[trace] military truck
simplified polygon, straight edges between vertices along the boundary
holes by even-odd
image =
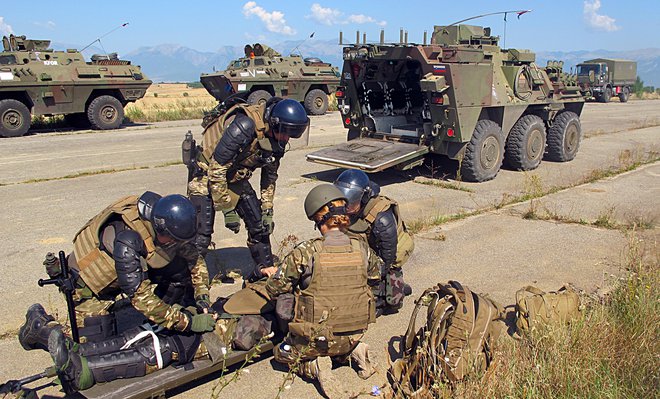
[[[249,93],[247,100],[253,104],[264,102],[273,96],[293,99],[302,102],[308,114],[315,115],[323,115],[328,109],[328,95],[335,92],[339,82],[339,70],[317,58],[304,58],[295,54],[285,57],[268,46],[257,43],[253,45],[246,45],[244,49],[245,57],[230,62],[225,71],[218,72],[201,75],[200,80],[209,93],[221,102],[234,93],[246,91]]]
[[[3,36],[3,50],[0,55],[0,136],[10,137],[23,135],[29,130],[32,116],[41,116],[64,115],[67,121],[77,127],[90,127],[103,130],[119,128],[124,118],[124,106],[143,97],[152,82],[145,77],[139,66],[131,65],[130,61],[119,60],[115,53],[108,55],[93,55],[91,62],[86,62],[81,52],[71,49],[64,51],[56,51],[49,49],[50,41],[28,39],[24,36]]]
[[[598,58],[582,62],[576,66],[578,81],[582,94],[589,99],[594,99],[600,102],[608,103],[613,96],[618,96],[621,102],[627,102],[630,94],[632,85],[635,83],[637,76],[637,65],[635,61],[603,58]]]
[[[535,64],[535,54],[527,50],[501,49],[498,45],[498,37],[491,35],[490,28],[470,25],[435,26],[430,44],[408,44],[402,38],[399,43],[383,44],[384,33],[379,44],[356,43],[343,48],[344,62],[340,85],[336,93],[343,124],[348,130],[348,142],[307,154],[308,161],[341,167],[358,168],[368,172],[378,172],[394,166],[405,170],[421,164],[429,154],[438,154],[460,161],[460,178],[467,181],[485,181],[496,177],[504,159],[513,169],[534,170],[543,159],[554,161],[570,161],[576,156],[582,135],[579,117],[584,104],[575,76],[563,72],[562,62],[551,62],[545,69]]]

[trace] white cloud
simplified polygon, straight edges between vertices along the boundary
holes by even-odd
[[[46,21],[48,22],[34,22],[34,25],[47,29],[52,30],[54,30],[56,26],[55,22],[51,21]]]
[[[314,3],[311,8],[312,15],[307,16],[316,21],[325,25],[331,25],[338,24],[342,23],[341,19],[342,12],[336,9],[322,7],[319,3]]]
[[[615,24],[615,19],[606,15],[599,14],[598,12],[601,7],[601,0],[585,0],[583,12],[585,20],[588,26],[598,30],[604,30],[609,32],[618,30],[621,28]]]
[[[373,23],[382,26],[387,26],[387,21],[377,21],[375,18],[361,14],[352,14],[344,17],[344,13],[337,9],[329,8],[324,7],[317,3],[314,3],[311,8],[311,14],[306,17],[325,25],[336,25],[352,23],[355,24],[362,24]]]
[[[349,15],[348,20],[349,22],[359,24],[374,23],[380,26],[384,26],[388,23],[385,21],[378,21],[372,17],[361,14],[351,14],[353,15]]]
[[[0,16],[0,34],[4,35],[8,35],[14,33],[13,28],[8,24],[4,21],[4,17]]]
[[[293,35],[297,32],[287,24],[283,13],[279,11],[268,12],[263,8],[257,5],[256,1],[248,1],[243,7],[243,14],[248,17],[255,15],[266,25],[266,29],[271,32],[280,33],[286,35]]]

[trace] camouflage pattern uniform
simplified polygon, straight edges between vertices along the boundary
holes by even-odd
[[[306,361],[314,359],[320,356],[340,356],[349,354],[358,343],[363,335],[363,331],[352,334],[337,333],[329,322],[321,321],[315,330],[316,340],[310,343],[310,337],[300,331],[294,331],[299,326],[309,325],[300,321],[300,317],[295,317],[293,322],[289,324],[290,331],[283,343],[274,349],[275,360],[285,363],[292,363],[301,358]],[[325,240],[346,237],[344,233],[334,230],[326,233],[325,237],[313,239],[300,243],[282,260],[276,273],[267,280],[266,289],[269,296],[274,299],[283,294],[291,293],[299,294],[307,288],[314,275],[314,261]],[[365,264],[367,280],[369,285],[376,288],[380,277],[380,266],[382,261],[363,241],[351,239],[353,245],[359,246],[362,258]],[[331,339],[319,339],[322,337],[334,337]]]
[[[145,278],[130,299],[133,306],[151,321],[168,329],[185,330],[190,320],[181,310],[181,305],[187,306],[194,305],[194,298],[209,295],[209,276],[204,258],[200,256],[193,243],[179,243],[159,247],[165,258],[171,260],[165,267],[157,269],[151,267],[143,259],[143,271]],[[70,266],[78,276],[76,283],[77,288],[74,294],[74,300],[78,327],[82,328],[86,317],[109,315],[112,311],[112,307],[122,292],[118,284],[116,270],[106,270],[105,279],[111,283],[100,289],[92,290],[89,284],[80,273],[75,254],[71,253],[68,258]],[[101,228],[101,241],[103,245],[103,251],[111,255],[114,247],[112,242],[116,231],[126,229],[121,222],[113,221],[112,226],[108,225]]]
[[[269,215],[272,221],[273,203],[280,160],[285,153],[272,139],[265,136],[269,128],[263,119],[265,105],[248,106],[242,103],[231,108],[225,113],[216,118],[206,122],[202,143],[193,166],[194,172],[189,174],[188,195],[194,203],[203,203],[205,198],[210,198],[214,209],[199,213],[198,224],[204,237],[198,237],[200,251],[205,252],[204,246],[210,244],[216,211],[221,211],[226,215],[230,212],[237,212],[245,224],[248,235],[247,245],[256,264],[260,266],[273,266],[270,238],[272,226],[264,228],[263,215]],[[253,131],[248,143],[235,150],[222,150],[234,146],[231,138],[226,139],[231,145],[225,145],[224,136],[239,116],[251,118]],[[260,191],[260,199],[248,181],[256,168],[261,168]],[[222,164],[218,160],[219,154],[221,154]]]

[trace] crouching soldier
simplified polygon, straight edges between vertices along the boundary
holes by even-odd
[[[130,196],[116,201],[90,220],[74,237],[74,251],[67,257],[75,287],[74,298],[76,319],[80,334],[91,342],[103,341],[115,335],[117,331],[113,309],[119,295],[127,296],[133,306],[154,324],[177,331],[205,331],[212,328],[213,317],[208,313],[209,302],[208,273],[205,262],[191,242],[196,234],[196,210],[186,197],[179,195],[161,196],[148,190],[140,196]],[[30,307],[26,315],[26,323],[19,329],[19,341],[26,350],[47,348],[51,331],[65,329],[39,303]],[[47,262],[47,272],[53,278],[60,274],[60,262]],[[194,315],[183,307],[193,305],[199,309],[200,314]]]
[[[251,105],[240,103],[232,106],[205,126],[201,148],[184,141],[184,148],[195,149],[195,154],[186,156],[189,169],[188,195],[198,209],[199,225],[197,244],[201,254],[205,254],[211,241],[216,210],[223,213],[226,227],[235,233],[239,232],[241,218],[247,231],[247,246],[257,267],[253,277],[260,278],[259,268],[274,266],[270,238],[274,228],[273,217],[273,202],[280,161],[284,154],[289,138],[300,138],[309,125],[309,120],[302,105],[298,101],[273,97],[265,104]],[[261,168],[260,198],[250,184],[249,180],[256,168]]]
[[[370,181],[367,175],[362,171],[354,169],[347,169],[339,175],[334,184],[345,196],[348,200],[347,211],[351,218],[351,223],[348,229],[348,234],[358,236],[368,241],[369,245],[383,261],[383,267],[381,271],[381,282],[376,293],[378,314],[396,311],[402,306],[404,297],[412,292],[410,286],[404,283],[402,267],[414,249],[414,244],[412,236],[407,230],[399,212],[398,203],[380,194],[380,187],[375,183]]]
[[[262,270],[265,275],[270,275],[265,286],[267,295],[276,301],[277,318],[288,322],[288,333],[283,342],[274,349],[275,360],[283,363],[292,364],[302,359],[302,364],[296,369],[300,374],[319,381],[324,394],[330,398],[347,396],[344,389],[331,370],[332,358],[344,363],[351,359],[360,367],[359,376],[366,379],[375,372],[369,359],[368,344],[360,342],[369,324],[375,321],[375,305],[370,283],[377,284],[380,279],[380,260],[363,241],[347,236],[345,231],[350,222],[346,212],[346,197],[332,184],[323,184],[312,189],[305,199],[304,207],[307,217],[314,222],[323,237],[302,242],[283,258],[279,266]]]

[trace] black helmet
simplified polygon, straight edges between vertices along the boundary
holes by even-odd
[[[349,209],[360,209],[355,207],[365,202],[371,197],[372,186],[377,184],[371,182],[365,172],[355,169],[347,169],[338,176],[334,183],[334,184],[344,195],[347,199],[348,203],[347,205]]]
[[[265,121],[269,124],[271,131],[277,133],[285,135],[291,138],[300,138],[309,126],[309,119],[304,108],[300,102],[290,99],[278,100],[280,101],[272,101],[266,106]]]
[[[321,185],[314,187],[305,198],[304,205],[305,212],[308,219],[312,220],[313,217],[319,210],[333,201],[341,199],[345,201],[346,199],[340,190],[332,184],[321,184]],[[334,214],[345,214],[345,210],[343,206],[342,207],[334,208],[335,210]]]
[[[196,209],[189,199],[179,194],[175,194],[160,198],[155,204],[151,213],[151,221],[153,226],[157,233],[167,235],[179,241],[186,241],[195,237],[197,224]]]

